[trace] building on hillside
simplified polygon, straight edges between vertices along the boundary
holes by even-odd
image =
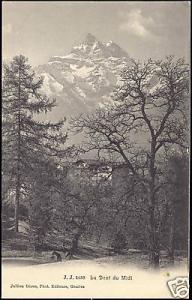
[[[98,182],[101,180],[105,181],[103,180],[111,181],[112,173],[112,168],[110,164],[109,163],[101,162],[97,160],[89,159],[85,159],[83,160],[79,160],[75,162],[71,163],[68,169],[68,178],[73,179],[78,178],[80,177],[85,179],[86,181],[86,178],[90,180],[90,179],[94,182]]]

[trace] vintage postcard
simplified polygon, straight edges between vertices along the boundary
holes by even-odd
[[[190,65],[190,1],[2,1],[2,40],[3,44],[2,65],[2,292],[2,298],[21,299],[26,298],[49,299],[152,298],[189,299],[189,219],[190,97],[189,83]]]

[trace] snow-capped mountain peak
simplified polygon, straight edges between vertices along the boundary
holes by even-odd
[[[96,42],[97,42],[97,40],[95,36],[90,33],[88,33],[85,38],[84,44],[85,43],[91,46],[92,45]]]
[[[119,74],[124,67],[130,63],[129,55],[115,43],[113,41],[103,42],[99,41],[96,37],[89,33],[88,33],[83,41],[78,45],[74,46],[68,55],[51,57],[48,63],[43,65],[38,66],[37,70],[44,78],[44,90],[48,95],[57,98],[58,107],[54,109],[52,114],[58,119],[66,115],[72,115],[92,110],[99,106],[102,106],[104,103],[112,101],[110,95],[120,78]]]
[[[128,57],[128,54],[112,41],[111,41],[104,43],[96,39],[96,37],[89,33],[88,33],[83,42],[78,45],[73,47],[71,52],[75,54],[79,54],[83,56],[89,56],[97,58],[102,57],[112,57],[110,56],[122,58],[123,57]]]

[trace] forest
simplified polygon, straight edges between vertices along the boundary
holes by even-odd
[[[43,78],[37,75],[24,55],[13,57],[11,62],[3,64],[2,103],[2,221],[3,257],[34,256],[45,262],[55,256],[57,261],[87,257],[91,259],[99,257],[118,256],[123,255],[125,260],[131,249],[143,255],[142,259],[152,268],[160,268],[164,262],[174,265],[179,255],[187,256],[188,241],[189,147],[189,65],[182,59],[169,56],[161,60],[148,59],[144,62],[133,60],[131,65],[121,70],[121,84],[114,88],[112,103],[88,113],[76,116],[68,120],[63,110],[63,119],[56,122],[44,121],[42,117],[57,105],[56,99],[52,99],[42,92]],[[82,143],[68,146],[70,135],[76,136],[82,134]],[[66,130],[66,121],[70,126]]]

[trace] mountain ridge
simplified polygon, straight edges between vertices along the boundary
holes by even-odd
[[[120,73],[123,68],[130,64],[130,58],[127,52],[120,48],[114,41],[102,42],[90,33],[88,33],[83,41],[78,45],[74,46],[69,54],[62,56],[52,56],[49,60],[47,64],[39,65],[36,69],[37,73],[44,77],[43,91],[50,97],[56,98],[57,106],[48,116],[52,120],[57,120],[64,116],[73,116],[83,112],[89,112],[112,101],[111,94],[118,83],[120,79]]]

